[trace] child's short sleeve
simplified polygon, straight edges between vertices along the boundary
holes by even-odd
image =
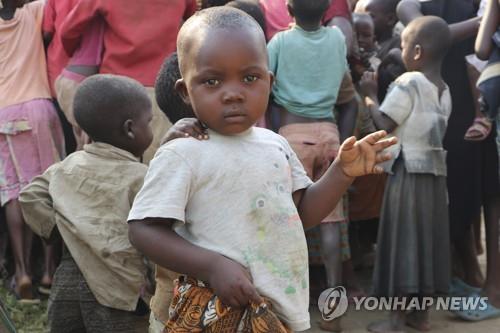
[[[408,85],[398,84],[397,82],[392,85],[380,108],[380,111],[385,114],[389,117],[395,122],[399,125],[401,125],[411,113],[413,107],[413,103],[409,89]]]
[[[292,181],[292,193],[298,190],[304,189],[308,187],[313,183],[307,175],[305,170],[302,164],[293,150],[291,152],[289,161],[291,169]]]
[[[172,219],[185,222],[185,211],[190,191],[192,175],[191,168],[185,159],[173,150],[166,147],[160,149],[150,164],[148,171],[145,177],[144,184],[135,199],[128,217],[128,221],[135,220],[142,220],[146,218],[163,218]]]
[[[303,189],[309,187],[313,183],[307,174],[303,166],[298,157],[288,143],[286,139],[282,138],[282,144],[284,145],[285,151],[287,154],[287,158],[289,163],[292,181],[292,193],[298,190]]]

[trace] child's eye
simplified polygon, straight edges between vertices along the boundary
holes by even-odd
[[[247,83],[253,82],[257,80],[258,78],[257,76],[253,75],[246,75],[243,79],[244,82]]]
[[[208,79],[204,81],[204,84],[208,86],[216,86],[221,82],[217,79]]]

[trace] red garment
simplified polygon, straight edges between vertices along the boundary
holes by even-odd
[[[52,38],[47,51],[47,68],[48,78],[52,96],[55,97],[54,87],[54,83],[56,79],[68,63],[69,58],[63,48],[61,40],[60,27],[65,18],[76,4],[77,0],[47,0],[44,10],[42,29],[44,34],[51,34]]]
[[[277,32],[287,29],[293,20],[288,13],[286,4],[286,0],[260,0],[260,4],[265,16],[266,24],[266,36],[269,41]],[[323,24],[325,24],[334,17],[341,16],[350,19],[350,12],[347,0],[333,0],[323,19]]]
[[[80,37],[94,17],[100,15],[106,23],[104,35],[104,51],[102,63],[100,67],[100,73],[109,73],[127,76],[137,80],[147,87],[153,86],[158,71],[165,58],[176,50],[176,39],[181,23],[195,12],[197,8],[195,0],[132,0],[119,2],[107,0],[80,0],[65,20],[61,28],[62,43],[67,53],[71,54],[79,44]]]

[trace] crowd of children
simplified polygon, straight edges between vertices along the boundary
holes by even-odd
[[[486,308],[454,310],[462,320],[476,321],[500,316],[500,183],[499,178],[500,126],[500,4],[499,0],[226,0],[128,1],[118,6],[107,0],[0,0],[0,275],[21,303],[37,303],[41,294],[49,294],[49,332],[290,332],[310,329],[309,304],[316,304],[319,293],[329,287],[346,286],[350,295],[423,297],[445,295],[488,297]],[[427,308],[412,312],[392,311],[388,319],[368,325],[371,332],[404,331],[405,325],[424,332],[432,329]],[[486,229],[487,272],[484,279],[478,263],[482,219]],[[371,289],[364,290],[355,278],[357,267],[374,268]],[[341,332],[341,321],[321,319],[320,327],[326,331]],[[41,257],[33,246],[43,248]]]

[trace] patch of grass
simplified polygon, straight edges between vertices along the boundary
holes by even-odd
[[[18,333],[48,333],[47,310],[47,300],[42,298],[40,304],[32,305],[27,305],[18,303],[14,295],[8,291],[5,287],[4,281],[0,280],[0,297],[13,321]]]

